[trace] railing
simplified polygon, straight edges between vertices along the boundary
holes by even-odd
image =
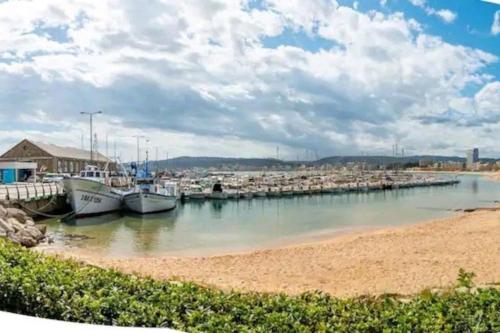
[[[61,185],[54,183],[18,183],[16,184],[4,185],[0,185],[0,200],[19,200],[28,201],[37,199],[48,198],[55,195],[63,195],[63,189]]]

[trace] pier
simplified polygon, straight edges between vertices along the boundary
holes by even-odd
[[[182,199],[186,201],[193,200],[210,200],[268,198],[286,197],[306,195],[356,193],[363,193],[377,191],[436,186],[446,186],[458,184],[460,180],[454,179],[441,179],[428,176],[422,176],[405,173],[388,173],[372,172],[355,174],[349,173],[315,173],[311,174],[285,173],[258,176],[240,175],[213,175],[202,177],[182,178],[178,180]],[[217,193],[212,190],[215,184],[219,189]]]
[[[42,214],[46,214],[62,210],[64,210],[66,203],[66,195],[61,185],[57,183],[13,183],[15,184],[4,185],[0,185],[0,202],[4,203],[8,206],[23,208],[29,215],[33,216]]]

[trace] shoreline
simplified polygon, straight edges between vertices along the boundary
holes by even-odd
[[[479,176],[486,177],[490,179],[500,181],[500,171],[455,171],[433,170],[405,170],[405,172],[412,173],[423,173],[434,174],[432,173],[439,174],[451,174],[465,176],[469,175],[472,176]]]
[[[281,292],[293,294],[314,290],[321,290],[335,296],[344,297],[390,293],[406,295],[413,294],[427,288],[445,288],[455,283],[460,268],[477,273],[475,281],[479,284],[486,284],[500,281],[500,206],[455,214],[450,217],[408,225],[382,228],[368,231],[359,231],[307,242],[260,250],[203,256],[180,256],[164,255],[152,257],[104,258],[79,251],[70,253],[39,250],[46,253],[76,259],[89,264],[160,279],[190,281],[224,290],[235,290],[245,292]]]

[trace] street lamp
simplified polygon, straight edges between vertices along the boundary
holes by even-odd
[[[103,112],[99,110],[100,111],[90,112],[80,112],[80,114],[89,116],[90,124],[90,163],[94,162],[93,161],[93,120],[93,116],[97,114],[102,114]]]

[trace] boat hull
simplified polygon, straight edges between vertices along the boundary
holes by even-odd
[[[99,182],[86,179],[69,178],[63,180],[64,189],[67,194],[69,202],[73,210],[76,217],[89,216],[103,214],[120,210],[122,206],[122,195],[113,188]]]
[[[151,193],[132,193],[125,195],[124,200],[125,206],[130,210],[134,212],[143,214],[154,213],[171,210],[175,208],[177,204],[177,200],[176,196],[168,196],[159,194]]]
[[[212,192],[210,196],[211,199],[222,200],[229,198],[226,192]]]

